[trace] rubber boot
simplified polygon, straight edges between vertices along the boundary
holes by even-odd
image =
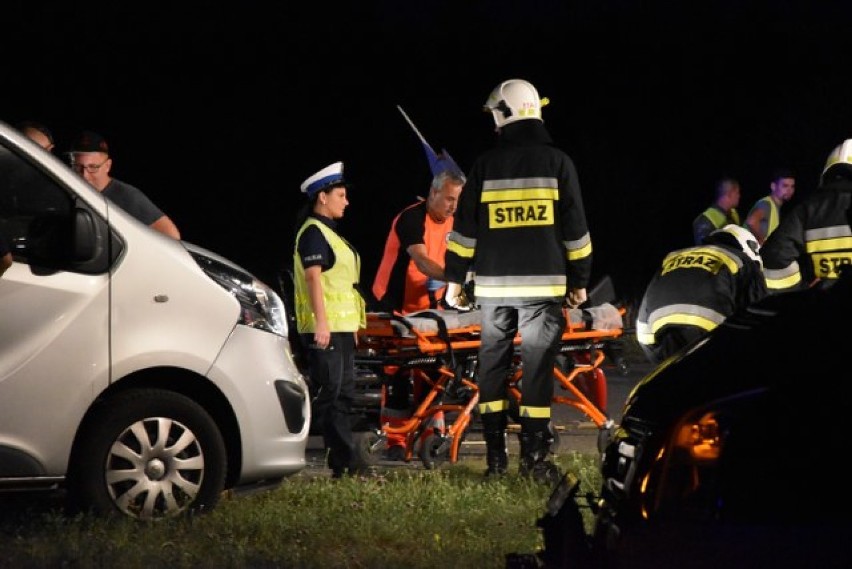
[[[507,421],[505,413],[501,412],[495,413],[482,414],[483,431],[483,435],[486,445],[486,459],[487,469],[485,473],[485,477],[498,477],[506,474],[508,467],[508,454],[506,444],[506,432],[505,432]]]
[[[524,477],[529,477],[539,483],[556,484],[561,477],[558,467],[548,459],[553,438],[550,432],[547,420],[533,419],[522,419],[520,442],[520,453],[519,474]]]

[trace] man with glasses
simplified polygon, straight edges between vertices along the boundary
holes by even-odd
[[[112,164],[106,140],[100,135],[91,131],[83,131],[72,142],[69,152],[71,167],[90,184],[112,202],[143,223],[158,231],[175,239],[180,239],[180,233],[173,221],[158,208],[145,194],[135,187],[111,177],[110,172]]]

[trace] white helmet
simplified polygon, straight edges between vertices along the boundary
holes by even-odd
[[[844,171],[852,177],[852,139],[847,139],[835,148],[828,157],[823,170],[821,178],[824,183],[826,180],[826,175],[830,172],[835,173],[839,171]]]
[[[756,262],[762,267],[762,260],[759,253],[760,247],[758,240],[749,230],[741,226],[733,224],[729,224],[710,233],[707,241],[713,242],[713,236],[718,236],[721,234],[727,234],[733,237],[737,242],[741,250],[751,259]]]
[[[520,120],[533,119],[542,120],[541,108],[549,103],[547,98],[541,99],[535,87],[527,81],[519,79],[511,79],[503,82],[492,91],[485,103],[485,110],[492,113],[496,127],[500,128],[507,124]]]

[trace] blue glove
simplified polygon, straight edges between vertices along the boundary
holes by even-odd
[[[446,286],[446,282],[431,278],[426,281],[426,287],[427,291],[431,292],[435,292]]]

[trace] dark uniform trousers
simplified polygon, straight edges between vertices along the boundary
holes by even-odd
[[[328,452],[328,467],[334,471],[343,471],[354,466],[353,461],[355,457],[351,418],[351,412],[355,387],[354,368],[355,340],[352,332],[332,332],[328,349],[309,349],[310,379],[315,396],[312,409],[322,433],[325,447]],[[309,343],[314,338],[310,335]]]
[[[480,375],[479,379],[480,401],[484,403],[508,400],[507,384],[514,351],[513,341],[517,332],[521,335],[520,354],[523,367],[521,407],[550,407],[554,391],[553,368],[559,347],[559,341],[564,330],[565,320],[561,302],[548,301],[521,306],[482,306],[481,343],[479,354]],[[546,423],[551,417],[539,417]]]

